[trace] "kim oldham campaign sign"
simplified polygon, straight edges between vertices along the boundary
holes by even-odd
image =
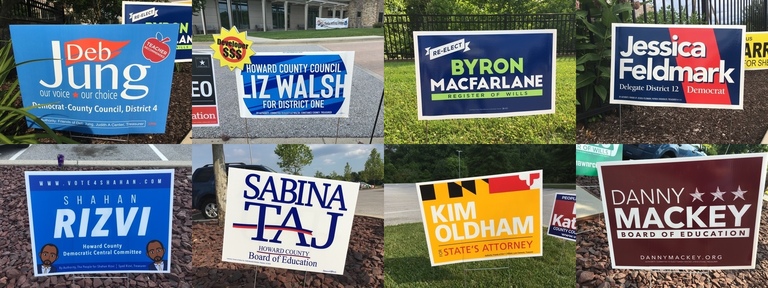
[[[526,30],[524,31],[472,31],[450,32],[414,32],[417,99],[420,120],[497,117],[516,116],[555,113],[555,90],[556,30]]]
[[[755,269],[765,184],[768,154],[764,153],[633,161],[599,162],[598,167],[607,234],[613,269]]]
[[[160,170],[25,172],[33,265],[35,276],[100,273],[170,273],[171,259],[171,216],[173,203],[174,169]]]
[[[166,124],[174,64],[175,46],[169,39],[175,39],[178,32],[178,24],[159,24],[155,25],[11,25],[10,29],[16,63],[24,63],[17,68],[24,107],[37,106],[29,111],[53,129],[87,134],[110,135],[164,133]],[[33,128],[41,128],[28,119],[28,125]]]
[[[124,24],[154,24],[175,23],[179,24],[179,30],[176,45],[175,62],[190,62],[192,58],[192,30],[190,30],[192,19],[192,5],[191,1],[171,3],[153,2],[136,2],[122,1],[122,16]]]
[[[745,43],[745,26],[713,25],[677,25],[631,24],[613,23],[610,102],[614,104],[630,104],[635,105],[698,108],[743,109],[743,95]]]
[[[228,175],[226,214],[223,239],[222,261],[277,268],[343,275],[358,194],[359,184],[355,183],[234,168],[230,168]]]
[[[292,53],[259,53],[250,57],[250,64],[245,64],[242,70],[238,70],[236,79],[239,99],[240,114],[241,118],[276,118],[329,117],[348,118],[352,85],[354,62],[354,51],[348,52],[314,52]]]

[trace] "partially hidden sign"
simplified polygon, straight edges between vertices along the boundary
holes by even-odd
[[[576,144],[576,175],[587,176],[597,176],[596,163],[604,161],[617,161],[622,160],[623,154],[623,148],[622,144]]]
[[[359,184],[355,183],[233,168],[229,168],[228,178],[226,212],[222,257],[222,261],[261,266],[340,275],[344,273],[345,264],[358,194]]]
[[[244,118],[278,118],[328,117],[345,118],[349,117],[349,112],[354,65],[354,51],[347,52],[315,52],[293,53],[259,53],[250,57],[250,64],[246,64],[242,70],[238,70],[236,79],[239,99],[240,116]]]
[[[25,172],[33,267],[35,276],[102,273],[171,273],[171,247],[174,174],[174,169],[158,170]]]
[[[315,17],[316,24],[315,26],[317,30],[331,29],[348,28],[349,24],[348,18],[325,18]]]
[[[745,70],[763,70],[768,69],[768,32],[763,31],[759,32],[746,32],[745,61]]]
[[[522,30],[520,31],[470,31],[452,32],[426,31],[413,33],[415,49],[416,85],[419,120],[500,117],[545,114],[555,113],[556,30]],[[502,47],[500,43],[515,43]]]
[[[122,16],[124,24],[154,24],[175,23],[179,24],[179,28],[175,58],[175,62],[190,62],[192,53],[192,30],[190,30],[192,23],[192,5],[191,1],[165,3],[159,2],[138,2],[122,1]]]
[[[157,24],[153,25],[11,25],[10,29],[16,63],[24,63],[17,68],[24,107],[39,106],[29,111],[53,129],[87,134],[110,135],[161,133],[165,132],[174,66],[175,46],[171,40],[177,38],[179,24]],[[28,126],[35,128],[41,128],[28,119]]]
[[[542,170],[524,172],[419,183],[416,184],[431,263],[434,266],[456,263],[509,258],[542,256],[542,225],[541,221],[542,201]]]
[[[669,25],[613,23],[610,102],[614,104],[630,104],[634,105],[698,108],[743,109],[745,26],[723,25]]]
[[[612,264],[615,269],[755,269],[760,220],[765,186],[768,153],[634,161],[606,162],[597,163]]]
[[[550,218],[548,228],[547,235],[552,236],[571,241],[576,241],[576,195],[572,194],[556,193],[554,202],[553,203],[553,211]]]
[[[219,126],[219,118],[217,102],[217,92],[215,75],[213,67],[213,60],[211,54],[192,54],[192,123],[193,127]]]

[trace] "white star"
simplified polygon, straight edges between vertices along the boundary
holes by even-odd
[[[743,191],[740,189],[740,185],[739,184],[737,191],[733,191],[730,193],[733,193],[735,195],[734,200],[738,199],[736,198],[742,198],[740,199],[745,200],[744,195],[747,191]]]
[[[719,197],[719,199],[724,201],[723,197],[722,196],[726,193],[719,190],[719,185],[716,192],[710,192],[714,197],[713,201],[717,200]]]
[[[204,60],[200,60],[200,62],[199,62],[201,66],[204,66],[205,65],[205,61]]]
[[[703,202],[702,198],[701,198],[704,193],[700,193],[696,187],[696,193],[690,193],[690,194],[694,199],[691,201],[694,202],[697,200]]]

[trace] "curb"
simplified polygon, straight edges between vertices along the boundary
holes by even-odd
[[[384,220],[384,217],[383,216],[379,216],[367,214],[356,214],[358,213],[354,214],[354,216],[359,216],[375,218],[379,219]]]
[[[322,138],[230,138],[229,140],[225,141],[219,138],[193,138],[191,143],[194,144],[360,144],[357,142],[362,142],[363,144],[367,144],[371,141],[370,137],[352,138],[342,138],[324,137]],[[373,144],[384,144],[384,137],[373,137]]]
[[[71,161],[66,161],[64,166],[86,166],[109,167],[191,167],[191,161],[111,161],[89,160],[73,160]],[[57,166],[58,164],[57,160],[0,160],[0,165],[7,166]]]

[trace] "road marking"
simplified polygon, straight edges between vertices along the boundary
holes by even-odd
[[[27,147],[13,155],[9,160],[15,160],[28,149],[30,149],[28,148],[32,146],[31,145]]]
[[[416,209],[414,210],[409,210],[393,211],[386,212],[383,214],[394,214],[403,213],[414,212],[419,211],[419,212],[422,210]]]
[[[155,144],[148,144],[149,146],[157,155],[162,161],[168,161],[168,159],[153,145]]]

